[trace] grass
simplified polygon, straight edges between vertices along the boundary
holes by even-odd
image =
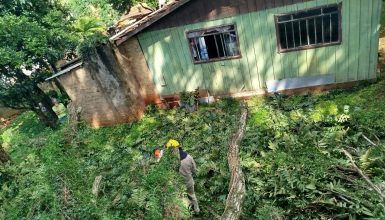
[[[67,126],[55,131],[41,125],[32,112],[26,112],[0,133],[5,147],[15,163],[0,169],[0,203],[4,204],[0,207],[0,219],[44,218],[49,219],[65,218],[86,219],[133,219],[190,218],[186,203],[185,187],[177,171],[178,160],[168,153],[158,165],[152,161],[152,150],[157,146],[163,146],[171,138],[179,139],[185,150],[194,157],[199,168],[196,179],[196,189],[200,204],[211,209],[203,208],[202,219],[211,216],[213,212],[221,213],[224,208],[224,198],[227,193],[227,184],[229,176],[226,160],[226,146],[236,121],[237,103],[232,107],[224,101],[210,107],[203,107],[197,112],[190,114],[182,110],[160,111],[148,115],[142,120],[136,123],[122,125],[110,128],[92,129],[82,125],[75,134]],[[95,176],[103,176],[98,197],[91,193]]]
[[[353,91],[334,91],[317,95],[306,95],[285,97],[281,95],[272,96],[267,98],[256,98],[249,103],[251,107],[251,114],[241,152],[242,162],[246,177],[247,193],[247,199],[244,209],[244,218],[265,219],[333,219],[337,216],[346,216],[355,219],[371,218],[382,219],[384,215],[381,210],[381,201],[375,193],[368,191],[366,183],[354,173],[349,173],[350,165],[345,156],[341,151],[345,148],[354,153],[356,162],[379,184],[385,180],[385,175],[381,172],[375,171],[384,165],[381,158],[385,151],[385,146],[382,141],[385,137],[385,121],[383,116],[385,112],[385,83],[382,81],[373,85],[363,85]],[[374,140],[380,139],[375,154],[372,146],[363,138],[363,134]],[[366,158],[371,153],[372,159]]]
[[[236,126],[239,102],[225,99],[212,106],[201,107],[196,113],[188,113],[182,110],[157,111],[146,115],[141,121],[109,128],[91,129],[82,124],[76,133],[66,126],[54,131],[41,125],[32,112],[25,112],[8,127],[0,131],[4,146],[14,163],[0,168],[0,219],[55,219],[62,218],[85,219],[185,219],[192,218],[187,209],[184,184],[177,172],[178,161],[169,151],[159,164],[153,162],[151,158],[152,150],[157,146],[163,146],[169,138],[179,139],[185,150],[195,158],[199,170],[195,179],[197,196],[202,210],[201,220],[223,212],[228,191],[229,173],[227,162],[227,146]],[[352,91],[336,91],[315,95],[257,97],[249,102],[250,114],[244,139],[241,148],[241,164],[245,173],[247,194],[243,210],[243,219],[325,219],[348,215],[353,219],[384,217],[380,201],[375,193],[367,190],[366,183],[353,173],[349,172],[350,164],[340,150],[347,149],[354,153],[354,157],[360,167],[378,184],[385,180],[382,168],[385,164],[385,146],[382,141],[385,137],[385,81],[361,86]],[[96,176],[103,176],[97,197],[91,193]],[[379,144],[375,149],[363,138],[362,133]]]

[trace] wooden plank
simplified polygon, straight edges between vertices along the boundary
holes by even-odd
[[[288,6],[292,4],[293,4],[293,0],[283,0],[283,4],[285,5],[289,5]]]
[[[320,75],[323,73],[325,74],[326,65],[325,62],[325,57],[326,49],[325,47],[321,47],[319,48],[315,48],[314,50],[315,55],[314,56],[316,60],[316,63],[313,70],[312,75]],[[314,7],[318,7],[322,6],[326,4],[324,0],[317,0],[315,3]]]
[[[373,1],[372,18],[372,27],[371,31],[372,33],[371,39],[370,60],[369,78],[375,78],[377,74],[378,54],[379,41],[378,43],[379,36],[380,15],[381,15],[382,4],[383,4],[381,0],[375,0]]]
[[[163,89],[161,80],[161,76],[156,73],[155,68],[154,60],[152,55],[153,47],[153,43],[149,35],[151,34],[147,33],[144,33],[137,36],[140,44],[145,58],[147,62],[147,64],[152,75],[152,78],[155,85],[156,89],[159,94],[163,94]]]
[[[199,87],[202,80],[202,75],[194,74],[193,69],[192,63],[189,58],[190,54],[188,43],[184,34],[183,29],[179,28],[173,28],[169,31],[173,37],[173,48],[170,50],[177,56],[172,59],[176,59],[179,63],[177,71],[172,74],[176,75],[176,73],[179,77],[178,84],[178,91],[189,91]]]
[[[297,51],[298,72],[298,77],[302,77],[308,75],[309,69],[309,65],[307,59],[307,51],[309,50],[300,50],[302,51]],[[303,3],[299,4],[300,3],[296,4],[297,10],[303,10],[307,8],[307,3]],[[295,2],[295,0],[292,1]],[[303,1],[298,1],[301,2]]]
[[[266,2],[265,4],[266,0],[255,0],[256,2],[256,7],[257,11],[265,10],[266,8]]]
[[[239,9],[239,13],[241,14],[248,13],[249,11],[248,0],[239,0],[239,6],[238,4]]]
[[[264,45],[264,50],[265,54],[264,54],[266,61],[266,68],[267,66],[265,74],[266,76],[266,81],[275,79],[275,70],[276,66],[274,64],[274,53],[276,53],[276,51],[274,51],[275,46],[274,45],[276,44],[272,38],[271,40],[271,33],[270,28],[271,28],[269,23],[268,20],[270,13],[266,10],[267,11],[262,11],[258,14],[260,14],[261,24],[261,30],[263,34],[259,36],[263,39],[262,40]],[[268,22],[263,22],[266,21]]]
[[[355,81],[359,78],[357,77],[358,73],[358,64],[359,62],[358,57],[358,53],[360,53],[359,49],[360,37],[360,24],[359,20],[360,16],[360,0],[350,0],[349,11],[349,21],[348,21],[350,25],[349,30],[349,39],[348,37],[349,45],[349,57],[347,63],[348,61],[348,74],[349,72],[348,79],[350,81]]]
[[[247,0],[248,11],[251,12],[256,11],[257,9],[256,1],[254,0]]]
[[[342,5],[342,22],[341,20],[342,28],[342,43],[339,47],[336,52],[336,66],[337,64],[336,82],[340,83],[341,82],[348,82],[349,76],[349,65],[348,61],[349,55],[349,34],[350,28],[349,19],[350,9],[349,11],[350,5],[350,1],[344,1]]]
[[[256,34],[255,38],[253,42],[254,46],[254,54],[256,63],[251,63],[251,65],[257,65],[258,75],[254,75],[257,73],[251,72],[250,71],[254,83],[257,78],[259,81],[259,88],[255,89],[261,89],[265,87],[267,78],[267,69],[272,67],[271,59],[269,55],[266,51],[266,43],[267,37],[263,34],[265,30],[264,22],[265,20],[265,14],[259,12],[257,13],[252,13],[250,17],[251,21],[249,22],[254,22],[254,30]],[[258,86],[257,84],[253,83],[254,87]]]
[[[330,46],[332,47],[328,47],[328,54],[326,58],[324,59],[327,59],[328,70],[326,71],[329,73],[334,74],[334,79],[335,77],[337,72],[336,57],[336,51],[339,46]],[[339,0],[328,0],[327,2],[329,5],[332,4],[339,3]]]
[[[284,1],[285,0],[273,0],[274,4],[274,7],[280,7],[285,6]]]
[[[278,53],[278,49],[276,32],[275,25],[275,19],[274,15],[278,13],[278,8],[274,8],[270,10],[268,10],[270,14],[269,15],[267,19],[268,28],[270,35],[270,39],[271,50],[273,57],[274,73],[275,79],[280,80],[278,79],[283,79],[285,76],[282,67],[282,57],[281,53]]]
[[[226,60],[218,62],[222,75],[225,86],[225,87],[224,91],[237,92],[241,91],[240,90],[244,85],[245,84],[244,75],[247,74],[245,71],[238,72],[237,69],[237,65],[236,67],[237,62],[233,59],[229,59],[231,60]],[[234,24],[236,23],[235,17],[231,17],[233,18],[227,18],[220,21],[219,25],[223,25]]]
[[[371,16],[367,15],[371,15],[373,1],[364,1],[360,0],[360,11],[361,9],[360,18],[360,32],[359,55],[358,76],[358,80],[363,80],[368,78],[369,76],[370,50],[370,36],[371,30],[370,32],[371,24]]]
[[[209,74],[208,74],[211,79],[211,86],[210,90],[215,93],[222,92],[226,91],[227,88],[229,88],[229,84],[230,82],[224,80],[224,78],[228,78],[229,71],[228,73],[225,68],[221,66],[221,64],[222,60],[217,62],[211,62],[203,64],[195,64],[198,65],[202,65],[205,67],[204,68],[208,69]],[[191,25],[191,29],[209,28],[225,24],[225,20],[223,18],[222,20],[210,21],[204,23],[200,23]],[[232,72],[229,73],[232,74]]]
[[[255,31],[255,26],[257,22],[257,20],[252,19],[251,16],[255,16],[255,13],[252,13],[252,14],[240,16],[241,20],[244,38],[244,52],[246,60],[246,64],[242,66],[243,69],[247,69],[248,70],[244,77],[246,82],[245,85],[248,90],[249,90],[261,87],[260,86],[258,75],[258,69],[257,60],[255,54],[255,50],[254,46],[255,42],[258,37],[258,36]],[[251,23],[251,19],[255,21]]]
[[[197,87],[204,89],[210,89],[212,84],[212,74],[210,70],[210,69],[205,68],[206,65],[198,64],[194,64],[192,60],[191,53],[188,45],[188,41],[186,36],[186,32],[196,29],[201,28],[202,26],[198,24],[194,24],[196,25],[192,25],[181,27],[180,36],[180,37],[182,44],[185,43],[184,46],[185,50],[188,50],[188,56],[185,56],[187,61],[187,64],[189,68],[188,73],[189,75],[193,77],[191,79],[187,78],[187,80],[195,80],[200,79],[200,82],[196,84],[196,88]]]
[[[282,61],[284,78],[291,78],[298,77],[299,66],[298,65],[298,51],[291,51],[293,52],[283,53],[282,54]],[[284,8],[285,11],[289,11],[291,12],[296,11],[298,10],[297,5],[289,5]]]
[[[265,7],[264,5],[265,9],[269,9],[274,8],[274,2],[271,0],[265,0]]]
[[[314,49],[310,49],[306,50],[306,61],[308,66],[307,73],[306,75],[309,76],[313,75],[317,75],[318,69],[318,58],[316,52],[316,48]],[[318,6],[316,1],[311,1],[313,2],[307,2],[306,5],[306,9],[310,9]]]
[[[281,7],[288,4],[292,4],[310,1],[313,0],[209,0],[211,1],[203,0],[195,0],[185,4],[185,5],[179,8],[175,13],[182,14],[182,19],[177,22],[178,26],[185,25],[212,20],[220,19],[225,17],[234,16],[257,11],[263,10],[267,8]],[[154,24],[147,28],[147,31],[151,31],[175,27],[173,24],[176,22],[171,21],[170,17],[166,16]],[[195,13],[191,13],[192,10]]]
[[[165,88],[166,88],[167,93],[171,94],[172,92],[176,91],[176,88],[174,88],[174,84],[172,80],[172,66],[168,62],[170,59],[168,50],[166,50],[166,46],[163,38],[164,36],[164,31],[160,31],[156,33],[153,32],[149,34],[153,40],[154,44],[153,56],[155,67],[155,71],[156,71],[158,75],[162,76],[166,84]]]

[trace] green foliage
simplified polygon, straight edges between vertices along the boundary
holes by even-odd
[[[194,90],[196,91],[188,92],[184,91],[180,93],[180,99],[183,104],[189,106],[196,106],[198,104],[199,94],[199,89]]]
[[[1,3],[0,12],[0,102],[3,106],[33,110],[39,113],[37,109],[38,103],[42,103],[47,109],[51,108],[49,99],[37,85],[45,80],[52,72],[53,67],[56,61],[64,57],[66,53],[73,50],[76,45],[76,40],[71,33],[68,16],[57,2],[49,1],[34,0],[29,2],[23,1],[8,1]],[[45,121],[49,125],[55,127],[56,116],[53,111],[49,110],[45,113],[40,112],[39,117]]]
[[[96,48],[101,45],[107,43],[108,39],[104,34],[100,33],[94,33],[83,38],[80,42],[76,49],[78,54],[83,58],[89,58],[90,56],[95,54],[97,49]]]
[[[380,183],[385,180],[383,172],[384,160],[384,149],[383,144],[373,148],[362,136],[363,133],[371,138],[384,138],[383,131],[385,127],[385,123],[379,115],[384,114],[384,98],[383,94],[384,81],[370,86],[357,88],[355,92],[343,92],[339,91],[318,95],[293,96],[289,97],[277,94],[266,98],[256,98],[250,102],[251,108],[251,114],[246,133],[241,149],[242,165],[246,175],[247,195],[244,210],[244,217],[254,217],[258,219],[332,219],[340,215],[356,219],[371,218],[380,219],[385,217],[379,197],[373,192],[368,190],[365,182],[356,173],[352,172],[345,156],[341,153],[341,149],[346,148],[359,157],[354,158],[359,165],[375,182]],[[368,98],[377,96],[377,100]]]
[[[91,129],[81,124],[76,134],[65,126],[58,130],[43,127],[31,112],[25,113],[0,133],[3,146],[15,162],[0,168],[0,219],[55,219],[59,218],[82,219],[191,219],[186,202],[185,187],[177,171],[179,161],[171,150],[165,150],[165,154],[159,164],[152,160],[152,153],[155,146],[161,147],[171,138],[179,140],[185,150],[195,158],[198,169],[195,179],[196,194],[202,210],[202,219],[211,219],[214,213],[221,214],[224,209],[230,176],[227,161],[227,146],[236,126],[239,103],[232,99],[223,99],[211,106],[203,107],[192,114],[180,109],[151,111],[139,122],[101,129]],[[385,154],[384,133],[385,123],[380,116],[384,114],[384,81],[349,92],[331,92],[320,95],[290,96],[275,95],[265,98],[256,98],[248,102],[250,115],[241,147],[241,164],[245,175],[247,194],[243,209],[243,219],[332,219],[340,217],[355,219],[381,219],[385,217],[381,201],[374,191],[369,190],[365,181],[351,169],[350,163],[340,149],[351,151],[357,164],[380,187],[385,180],[383,171]],[[95,178],[101,174],[102,178],[97,196],[91,193]],[[377,143],[376,148],[363,138],[363,134]],[[376,100],[366,98],[376,96]]]
[[[66,5],[74,18],[78,19],[86,17],[100,20],[103,24],[107,26],[112,25],[116,22],[120,14],[116,11],[108,0],[70,0],[66,1]],[[129,6],[127,3],[127,9]]]
[[[187,208],[185,186],[178,173],[178,158],[169,150],[165,150],[165,154],[159,163],[152,161],[152,152],[155,146],[164,146],[170,137],[178,139],[186,151],[195,158],[198,168],[198,172],[195,178],[197,197],[202,207],[209,207],[219,214],[223,211],[229,177],[226,154],[226,147],[236,121],[237,107],[225,109],[218,106],[213,106],[188,114],[184,110],[158,111],[149,114],[139,122],[110,128],[92,129],[82,125],[75,135],[66,126],[54,131],[41,125],[31,111],[24,114],[2,133],[6,149],[14,160],[14,164],[1,168],[0,197],[0,218],[7,219],[37,218],[54,219],[62,217],[76,219],[185,219],[191,218]],[[97,175],[102,176],[98,197],[91,193],[94,180]],[[203,208],[203,219],[211,217],[212,213]]]

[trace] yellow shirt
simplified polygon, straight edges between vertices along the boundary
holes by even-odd
[[[66,107],[61,103],[58,104],[53,106],[52,109],[56,114],[58,117],[59,118],[65,117],[66,115]]]

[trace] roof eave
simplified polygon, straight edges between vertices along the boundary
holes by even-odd
[[[186,3],[190,1],[191,0],[176,0],[155,11],[129,26],[125,28],[121,31],[110,38],[110,42],[115,43],[117,46],[121,44],[133,36],[137,34],[145,29],[162,18],[166,16],[172,12]]]

